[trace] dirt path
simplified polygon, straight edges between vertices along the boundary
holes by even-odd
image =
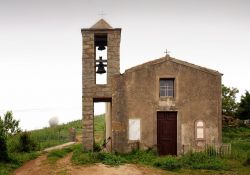
[[[164,171],[162,171],[157,169],[136,165],[128,164],[117,167],[112,167],[101,164],[99,164],[88,166],[78,166],[72,165],[71,161],[72,152],[65,157],[61,159],[60,159],[54,164],[50,164],[47,160],[47,155],[43,155],[34,160],[28,162],[13,173],[16,175],[161,175],[168,174]]]

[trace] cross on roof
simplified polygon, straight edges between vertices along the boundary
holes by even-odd
[[[166,56],[169,56],[170,50],[169,52],[166,48],[166,51],[163,53],[166,53]]]
[[[106,12],[105,14],[102,10],[98,15],[102,18],[106,15]]]

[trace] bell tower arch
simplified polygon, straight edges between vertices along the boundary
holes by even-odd
[[[120,74],[120,48],[121,28],[114,28],[109,25],[104,19],[100,19],[96,24],[89,28],[85,28],[81,29],[83,50],[82,51],[82,106],[83,128],[83,147],[88,150],[93,150],[94,138],[94,102],[109,102],[112,106],[112,94],[111,79],[113,75]],[[106,84],[97,84],[97,76],[106,74]],[[109,134],[111,137],[111,127],[106,128],[106,138]],[[110,126],[111,121],[106,121],[106,125]],[[111,112],[109,112],[109,116],[105,118],[111,118]]]

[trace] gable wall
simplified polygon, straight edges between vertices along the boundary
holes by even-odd
[[[150,64],[141,68],[135,69],[131,71],[127,71],[121,76],[114,77],[113,86],[113,112],[112,116],[122,126],[119,132],[122,137],[113,138],[115,143],[120,142],[121,144],[117,145],[113,145],[113,149],[118,151],[120,150],[129,151],[129,145],[132,145],[128,139],[128,118],[137,118],[141,119],[141,133],[140,148],[156,147],[157,141],[157,111],[178,111],[177,122],[177,147],[178,153],[182,152],[183,145],[192,145],[203,144],[195,140],[195,121],[199,119],[204,120],[205,124],[205,141],[209,143],[221,142],[221,79],[220,75],[211,74],[194,68],[168,61],[156,64]],[[166,78],[175,78],[175,95],[174,99],[159,97],[159,78]],[[114,103],[116,101],[120,103]]]

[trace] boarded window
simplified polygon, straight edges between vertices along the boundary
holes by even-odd
[[[140,140],[140,119],[129,119],[129,140]]]
[[[174,79],[172,78],[161,78],[160,81],[160,96],[163,97],[173,97],[174,95]]]
[[[204,139],[204,122],[199,120],[200,121],[196,121],[196,139]]]

